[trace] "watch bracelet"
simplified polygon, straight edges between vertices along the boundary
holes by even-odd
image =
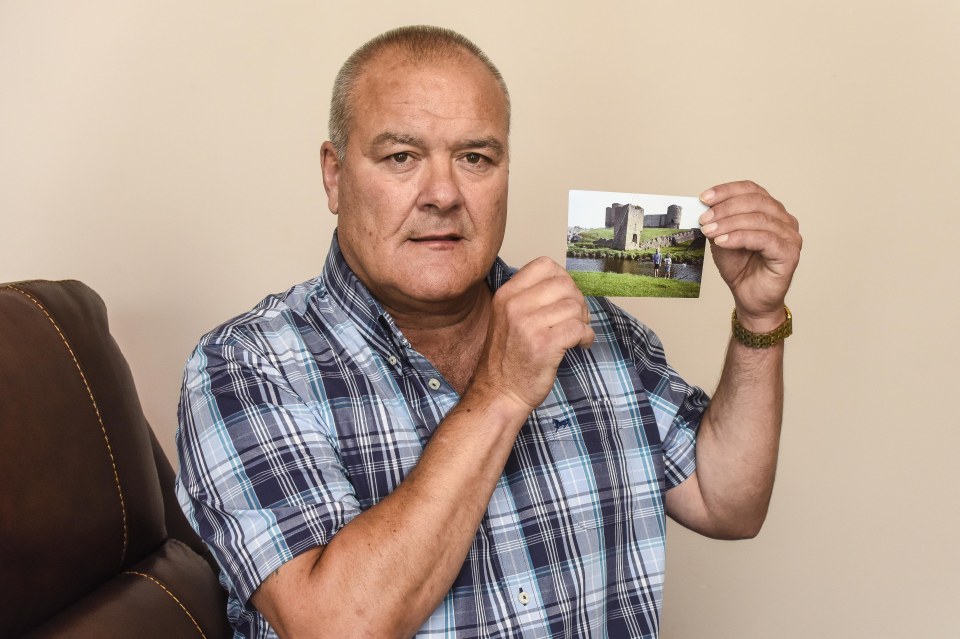
[[[731,323],[734,337],[740,343],[750,348],[762,349],[772,347],[793,334],[792,314],[789,308],[784,304],[784,310],[786,314],[786,318],[782,324],[773,330],[765,333],[754,333],[745,328],[738,320],[736,309],[732,310]]]

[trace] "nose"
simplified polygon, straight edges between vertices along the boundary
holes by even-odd
[[[462,203],[462,194],[452,161],[448,159],[435,158],[425,162],[418,181],[419,190],[417,204],[422,210],[435,210],[441,212],[447,212],[456,208]]]

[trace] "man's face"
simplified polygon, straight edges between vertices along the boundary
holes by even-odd
[[[462,299],[478,290],[501,245],[505,227],[508,177],[507,118],[505,99],[496,81],[479,61],[465,55],[415,66],[390,50],[369,63],[359,79],[353,96],[349,136],[344,161],[338,161],[329,142],[323,148],[324,181],[331,211],[338,215],[338,238],[347,263],[379,300],[393,310],[415,311]]]

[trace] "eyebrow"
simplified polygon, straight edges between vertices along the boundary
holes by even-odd
[[[371,147],[375,148],[392,144],[413,146],[419,148],[424,148],[427,144],[422,138],[412,135],[389,131],[385,131],[376,136],[371,143]],[[457,149],[488,149],[499,156],[504,154],[504,145],[500,140],[492,136],[482,138],[462,140],[455,145]]]
[[[398,133],[389,131],[385,131],[374,138],[371,144],[374,147],[384,146],[390,144],[407,145],[421,147],[425,146],[424,142],[421,138],[411,135]]]
[[[470,148],[483,149],[488,149],[498,155],[503,155],[504,149],[503,145],[500,140],[492,136],[483,138],[465,140],[457,146],[464,149]]]

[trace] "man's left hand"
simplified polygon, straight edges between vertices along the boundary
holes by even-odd
[[[711,207],[701,217],[702,231],[712,244],[713,259],[722,277],[733,293],[739,320],[752,331],[772,330],[783,321],[783,302],[799,260],[802,243],[798,222],[785,208],[764,189],[750,180],[717,185],[703,193],[699,199]]]
[[[731,343],[717,389],[701,420],[696,443],[696,471],[685,481],[666,493],[667,512],[680,523],[704,535],[728,539],[751,537],[759,532],[767,513],[774,480],[783,408],[783,348],[753,349]],[[796,219],[765,190],[750,181],[721,184],[703,193],[700,199],[711,208],[701,216],[702,230],[712,245],[714,263],[734,295],[738,320],[751,332],[770,332],[785,320],[783,302],[799,260],[802,241]]]

